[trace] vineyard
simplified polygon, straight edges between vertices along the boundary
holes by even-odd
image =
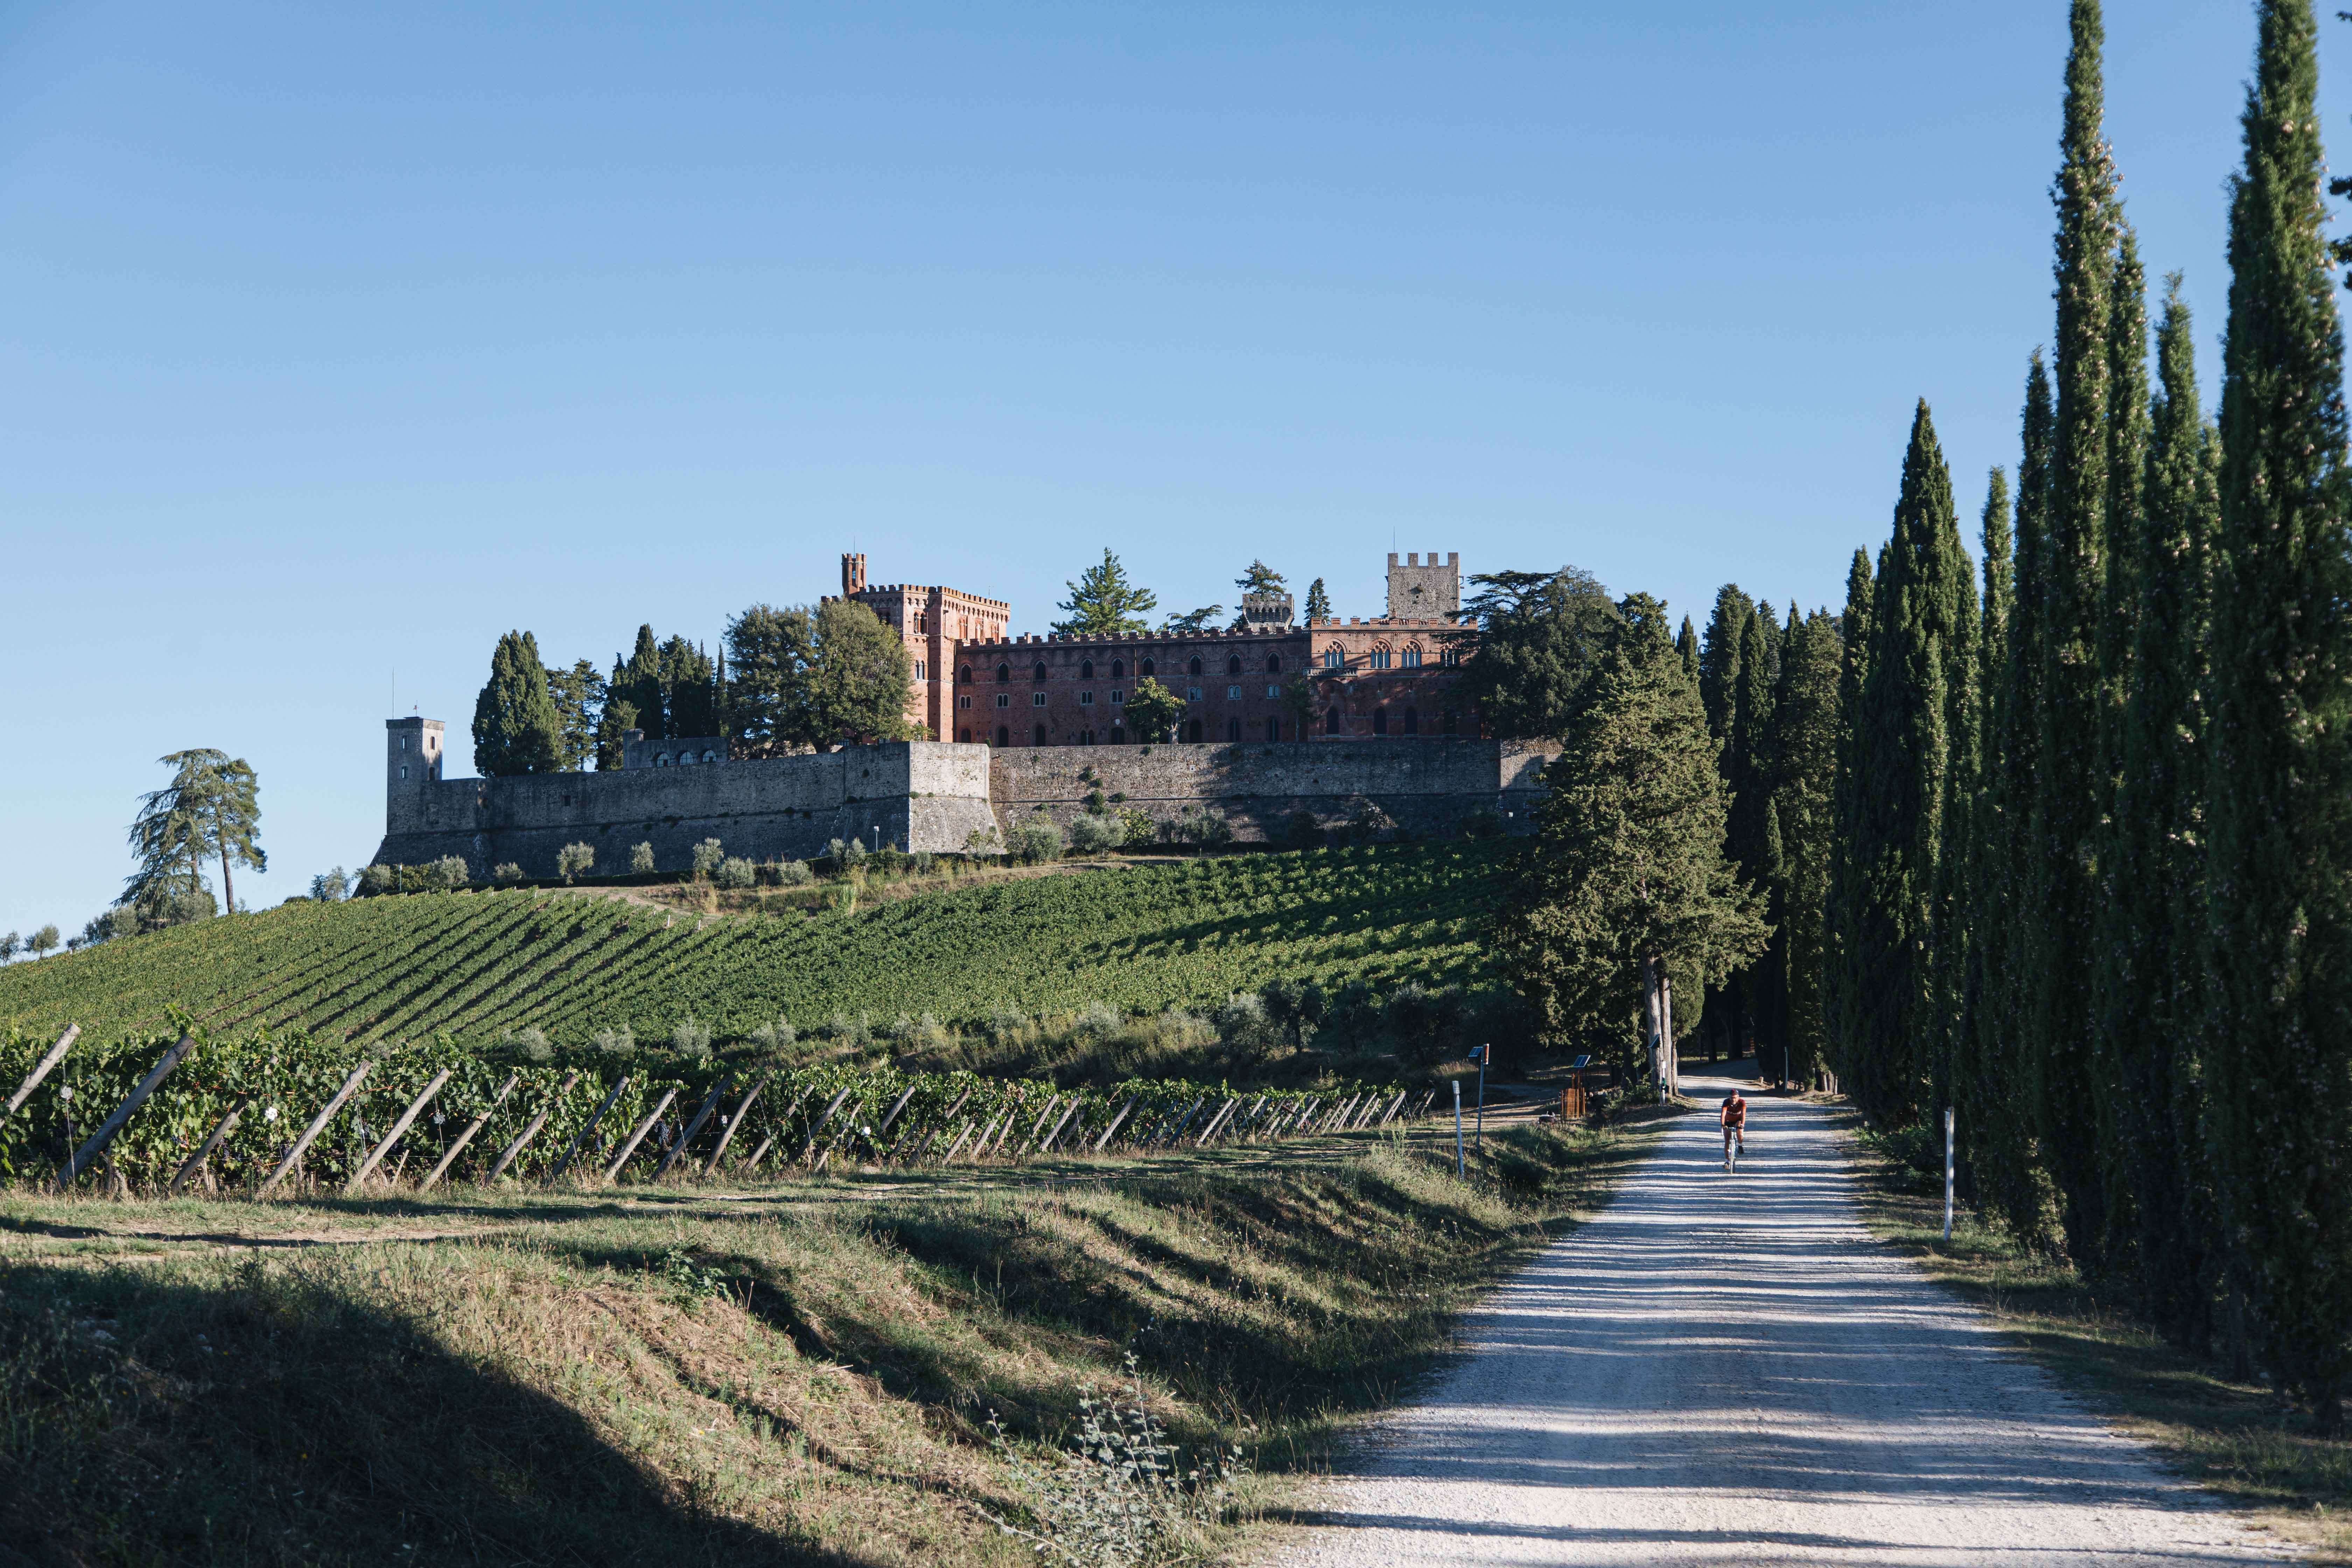
[[[84,1047],[71,1031],[54,1043],[14,1035],[0,1051],[0,1083],[15,1088],[0,1129],[0,1179],[97,1179],[119,1189],[277,1191],[281,1185],[429,1187],[444,1180],[562,1180],[593,1184],[719,1175],[739,1179],[791,1167],[822,1170],[834,1162],[906,1166],[1148,1149],[1382,1126],[1427,1096],[1394,1087],[1354,1086],[1319,1092],[1245,1092],[1166,1079],[1066,1090],[1045,1082],[839,1064],[797,1068],[712,1066],[699,1073],[498,1065],[447,1040],[368,1050],[301,1034],[257,1029],[236,1039],[194,1029],[187,1035]]]
[[[356,1046],[446,1036],[473,1046],[532,1027],[562,1047],[615,1027],[659,1039],[690,1016],[723,1043],[782,1019],[805,1030],[836,1017],[929,1016],[948,1024],[1102,1005],[1128,1014],[1211,1004],[1276,979],[1389,987],[1478,981],[1488,968],[1475,932],[1500,893],[1508,847],[1496,841],[1237,855],[1003,881],[849,909],[692,918],[593,893],[529,890],[427,893],[282,907],[108,942],[88,951],[0,969],[0,1028],[50,1037],[72,1023],[105,1041],[163,1032],[176,1007],[217,1035],[257,1026]]]

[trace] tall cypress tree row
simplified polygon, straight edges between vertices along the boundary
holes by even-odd
[[[2127,819],[2121,808],[2127,793],[2127,706],[2134,679],[2144,524],[2143,505],[2150,436],[2146,347],[2145,280],[2133,232],[2122,225],[2110,313],[2107,542],[2098,653],[2100,677],[2095,782],[2100,793],[2091,1029],[2093,1102],[2105,1232],[2096,1249],[2119,1271],[2134,1268],[2141,1226],[2140,1152],[2163,1127],[2163,1117],[2150,1118],[2146,1041],[2128,1033],[2142,1027],[2147,978],[2133,959],[2146,922],[2159,916],[2141,897],[2140,868],[2126,869],[2131,838],[2142,826]]]
[[[1778,923],[1772,896],[1780,868],[1772,805],[1774,768],[1769,748],[1772,696],[1764,626],[1769,608],[1748,614],[1741,626],[1728,731],[1724,744],[1723,769],[1731,795],[1725,849],[1748,884],[1765,896],[1767,921]],[[1760,1052],[1769,1047],[1777,1052],[1777,1041],[1765,1038],[1772,1011],[1769,949],[1752,965],[1735,972],[1726,982],[1732,1027],[1731,1055],[1738,1058],[1751,1043]]]
[[[1773,815],[1781,837],[1780,909],[1776,939],[1784,956],[1782,1016],[1788,1072],[1795,1082],[1809,1082],[1824,1060],[1825,1017],[1823,990],[1827,958],[1825,920],[1836,839],[1832,820],[1839,783],[1838,763],[1841,736],[1839,690],[1844,651],[1833,617],[1820,609],[1800,622],[1792,606],[1774,698],[1772,751],[1779,773]]]
[[[1966,870],[1956,904],[1968,931],[1955,1031],[1952,1096],[1972,1150],[1984,1143],[1988,1116],[1998,1100],[2013,1094],[2014,1087],[1989,1072],[1982,1044],[1990,1028],[2007,1030],[2008,1021],[1998,1001],[2006,935],[2013,921],[1987,896],[2002,879],[2010,833],[2004,810],[2006,758],[2001,717],[2002,694],[2006,689],[2012,581],[2010,495],[2007,472],[1997,465],[1990,469],[1980,522],[1981,596],[1978,642],[1977,733],[1979,753],[1964,851]]]
[[[2039,710],[2040,751],[2031,826],[2033,877],[2023,910],[2033,1002],[2028,1023],[2030,1084],[2042,1158],[2059,1191],[2066,1243],[2079,1258],[2095,1258],[2103,1235],[2089,1047],[2095,858],[2103,795],[2098,781],[2099,671],[2097,655],[2105,572],[2105,521],[2108,494],[2109,336],[2116,233],[2113,171],[2102,135],[2101,21],[2096,0],[2074,0],[2061,167],[2056,182],[2056,430],[2042,611],[2043,687]]]
[[[1863,840],[1864,826],[1860,787],[1861,740],[1857,720],[1871,653],[1874,582],[1868,553],[1857,548],[1850,565],[1845,602],[1840,618],[1842,643],[1837,709],[1836,763],[1832,810],[1833,834],[1824,918],[1823,1004],[1827,1065],[1843,1078],[1854,1072],[1854,1053],[1862,1030],[1861,999],[1865,981],[1861,929],[1865,919],[1866,868],[1874,856]]]
[[[1982,657],[1979,599],[1966,557],[1960,552],[1956,526],[1951,542],[1958,604],[1944,659],[1946,709],[1943,721],[1948,749],[1943,780],[1942,837],[1936,867],[1929,919],[1929,1008],[1924,1067],[1930,1110],[1955,1104],[1955,1079],[1970,1050],[1963,1031],[1967,1022],[1966,992],[1974,943],[1969,894],[1977,798],[1981,787],[1983,763],[1981,711]]]
[[[512,630],[501,637],[494,651],[490,677],[478,695],[472,727],[476,767],[484,777],[562,772],[562,724],[532,633]]]
[[[1852,728],[1861,893],[1850,935],[1857,953],[1851,1037],[1842,1045],[1851,1068],[1850,1091],[1864,1111],[1885,1125],[1906,1121],[1922,1103],[1931,1053],[1924,1047],[1933,1025],[1932,960],[1955,678],[1968,663],[1976,631],[1973,584],[1956,527],[1949,476],[1924,400],[1915,415],[1891,537],[1883,551],[1872,603],[1871,649]]]
[[[2199,1130],[2202,1120],[2198,973],[2201,898],[2201,712],[2209,543],[2217,521],[2216,442],[2199,408],[2190,318],[2171,276],[2158,340],[2160,395],[2154,400],[2140,523],[2129,545],[2131,653],[2121,723],[2120,769],[2102,873],[2109,890],[2100,1018],[2108,1143],[2104,1152],[2111,1210],[2134,1216],[2128,1248],[2137,1258],[2143,1303],[2154,1321],[2171,1337],[2201,1349],[2210,1332],[2214,1209]]]
[[[2311,1403],[2322,1433],[2340,1431],[2352,1363],[2352,1161],[2344,1091],[2352,1076],[2352,584],[2342,338],[2324,238],[2315,20],[2307,0],[2263,0],[2256,70],[2243,118],[2244,165],[2234,183],[2228,246],[2231,274],[2221,396],[2221,519],[2213,592],[2208,824],[2208,1130],[2227,1244],[2249,1304],[2254,1351],[2282,1386]]]

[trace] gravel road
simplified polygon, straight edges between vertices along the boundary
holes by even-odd
[[[1822,1110],[1799,1102],[1769,1100],[1750,1110],[1749,1157],[1727,1176],[1712,1117],[1679,1118],[1603,1215],[1553,1247],[1466,1319],[1461,1359],[1333,1483],[1321,1524],[1284,1558],[1297,1568],[1384,1568],[1411,1564],[1982,1564],[2191,1567],[2290,1561],[2288,1552],[2162,1471],[2139,1444],[2107,1430],[2035,1368],[2001,1350],[1987,1322],[1867,1237],[1857,1220],[1839,1142]],[[1718,1100],[1728,1083],[1685,1077],[1686,1093]]]

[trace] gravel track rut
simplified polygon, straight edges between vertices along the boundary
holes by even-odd
[[[2294,1561],[2291,1552],[2163,1470],[2142,1444],[2109,1430],[2035,1367],[2003,1349],[1987,1317],[1948,1295],[1861,1228],[1841,1138],[1818,1107],[1769,1100],[1751,1110],[1748,1161],[1727,1176],[1712,1116],[1677,1119],[1603,1215],[1559,1242],[1465,1319],[1458,1359],[1421,1402],[1391,1420],[1334,1482],[1318,1526],[1282,1558],[1292,1568],[1450,1564],[1970,1564],[2187,1568]],[[1729,1081],[1685,1077],[1694,1097],[1719,1100]]]

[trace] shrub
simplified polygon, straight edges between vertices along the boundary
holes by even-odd
[[[887,843],[875,852],[873,858],[873,866],[875,869],[886,875],[895,874],[903,867],[905,857],[895,843]]]
[[[635,875],[651,875],[656,871],[656,857],[652,845],[648,841],[637,843],[631,851],[630,872]]]
[[[1282,818],[1276,831],[1276,839],[1284,847],[1299,850],[1318,847],[1323,842],[1324,833],[1313,812],[1301,809],[1290,813]]]
[[[633,1033],[625,1024],[617,1027],[600,1030],[591,1039],[591,1045],[602,1055],[625,1058],[634,1054],[636,1047]]]
[[[975,828],[968,835],[961,852],[970,858],[992,858],[1005,853],[993,828]]]
[[[715,874],[715,880],[719,888],[733,889],[748,889],[755,884],[757,873],[752,862],[746,858],[728,858],[720,863]]]
[[[688,1015],[682,1017],[673,1028],[670,1044],[673,1050],[680,1056],[695,1058],[706,1058],[710,1052],[711,1034],[709,1029]]]
[[[1181,831],[1185,841],[1201,849],[1222,847],[1233,842],[1234,832],[1226,816],[1213,807],[1194,812],[1187,812],[1181,825]]]
[[[716,872],[725,858],[720,840],[710,837],[699,842],[693,847],[691,859],[693,875],[698,879],[710,876]]]
[[[841,863],[845,868],[852,869],[863,867],[868,858],[868,852],[860,838],[852,837],[841,858]]]
[[[1272,1017],[1261,995],[1249,993],[1234,993],[1211,1016],[1221,1044],[1239,1061],[1253,1064],[1263,1063],[1289,1043],[1283,1026]]]
[[[793,859],[781,862],[776,868],[777,879],[781,885],[789,887],[807,885],[814,881],[814,873],[804,860]]]
[[[518,1031],[509,1029],[502,1038],[500,1043],[527,1061],[537,1064],[548,1062],[553,1056],[552,1047],[543,1033],[535,1026],[527,1026]]]
[[[493,880],[499,884],[510,886],[523,881],[525,878],[521,868],[517,863],[507,862],[497,865],[492,873]]]
[[[1106,811],[1107,798],[1104,793],[1098,786],[1090,790],[1085,798],[1085,811],[1090,815],[1100,816]]]
[[[593,868],[595,858],[593,847],[583,842],[574,842],[562,847],[558,855],[557,867],[559,874],[568,886],[577,876],[586,873]]]
[[[1329,999],[1320,984],[1313,979],[1302,981],[1277,980],[1266,983],[1258,994],[1266,1017],[1292,1042],[1302,1045],[1311,1039],[1322,1023],[1329,1008]]]
[[[1120,827],[1120,843],[1126,847],[1146,847],[1153,842],[1158,827],[1147,812],[1136,807],[1127,806],[1118,811],[1116,818]]]
[[[752,1044],[764,1051],[772,1052],[793,1045],[797,1038],[797,1032],[790,1021],[780,1017],[772,1022],[759,1025],[749,1032],[747,1039]]]
[[[421,885],[427,890],[452,891],[466,888],[472,881],[467,862],[461,857],[451,855],[440,858],[419,869]]]
[[[329,871],[313,877],[310,880],[309,897],[316,901],[328,902],[338,901],[345,899],[349,891],[351,879],[339,865]]]
[[[1071,822],[1069,832],[1070,849],[1074,854],[1097,855],[1118,847],[1123,837],[1120,826],[1115,819],[1090,814],[1081,814]]]
[[[390,865],[376,863],[364,867],[359,877],[359,893],[363,896],[386,895],[396,890],[399,879],[397,870]]]
[[[929,875],[935,868],[938,857],[930,850],[919,850],[912,853],[909,858],[909,866],[916,875]]]
[[[1062,834],[1051,822],[1042,817],[1034,817],[1014,827],[1007,837],[1007,855],[1023,864],[1036,864],[1060,858],[1063,848]]]

